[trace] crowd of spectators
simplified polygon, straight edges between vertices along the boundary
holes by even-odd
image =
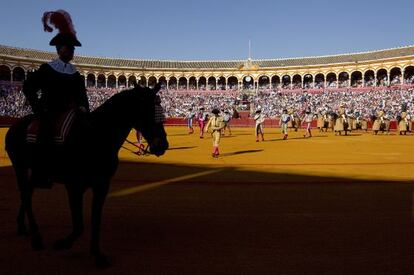
[[[1,84],[0,87],[0,116],[21,117],[31,113],[30,106],[26,102],[24,95],[21,92],[21,85]]]
[[[347,89],[321,90],[317,92],[307,91],[303,89],[299,89],[292,91],[286,91],[271,89],[265,89],[249,93],[244,93],[236,90],[226,91],[203,91],[171,90],[163,89],[160,93],[166,117],[185,117],[191,107],[195,111],[202,107],[209,111],[216,107],[222,110],[254,111],[260,109],[265,117],[272,118],[280,116],[283,109],[290,109],[302,114],[307,108],[316,113],[322,111],[336,111],[342,103],[350,111],[358,112],[368,117],[373,113],[381,109],[385,111],[390,118],[396,118],[404,105],[409,113],[414,116],[414,88],[403,88],[393,89],[386,87],[378,87],[370,90]],[[30,113],[30,109],[21,91],[21,85],[0,84],[0,116],[21,117]],[[88,95],[91,109],[92,111],[120,90],[112,88],[88,88]]]

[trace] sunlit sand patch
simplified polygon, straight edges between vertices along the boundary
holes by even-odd
[[[209,171],[205,171],[188,175],[172,178],[139,186],[125,189],[119,191],[113,192],[109,194],[109,197],[119,197],[133,194],[153,189],[158,188],[167,184],[183,181],[212,174],[221,172],[220,168],[215,170]]]

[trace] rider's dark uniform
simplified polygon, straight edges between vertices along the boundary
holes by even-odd
[[[47,63],[41,65],[39,69],[29,75],[23,86],[23,92],[27,99],[36,117],[39,121],[39,129],[36,148],[34,164],[32,176],[32,180],[36,183],[47,180],[46,176],[52,140],[52,129],[58,118],[71,110],[85,112],[89,112],[89,105],[84,80],[74,65],[73,65],[58,58]],[[70,17],[66,12],[62,11],[44,13],[43,21],[46,26],[48,20],[58,28],[60,32],[48,43],[52,46],[56,46],[59,52],[60,47],[65,46],[74,49],[75,46],[81,46],[81,43],[77,40]],[[71,29],[74,32],[66,32]]]
[[[31,74],[25,82],[23,88],[23,92],[28,100],[34,113],[40,116],[53,116],[73,108],[84,107],[87,111],[89,107],[84,80],[73,65],[68,63],[66,64],[58,58],[49,63],[42,64],[39,69]]]

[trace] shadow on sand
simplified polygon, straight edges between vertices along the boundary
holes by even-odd
[[[282,273],[297,274],[356,274],[410,274],[414,269],[414,227],[412,221],[412,196],[414,183],[370,180],[358,180],[341,177],[328,177],[272,172],[247,171],[238,167],[212,167],[140,162],[121,162],[111,185],[111,192],[115,193],[123,190],[132,190],[125,195],[108,198],[103,216],[104,222],[102,232],[106,249],[114,264],[110,270],[111,274],[167,274],[278,274]],[[0,172],[0,213],[5,225],[0,232],[0,254],[3,274],[28,274],[55,273],[57,269],[62,274],[84,273],[93,272],[92,265],[87,259],[88,237],[82,238],[74,249],[65,253],[48,250],[44,253],[32,252],[28,241],[15,236],[15,219],[18,197],[14,175],[11,167],[1,167]],[[36,192],[34,198],[35,214],[39,217],[40,229],[48,243],[50,238],[63,236],[71,228],[64,188],[57,184],[52,190]],[[16,255],[20,255],[19,264],[15,265]]]

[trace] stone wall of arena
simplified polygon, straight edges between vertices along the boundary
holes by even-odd
[[[86,86],[117,88],[130,85],[134,80],[147,86],[162,82],[167,86],[172,85],[179,88],[199,90],[204,85],[208,91],[210,85],[216,90],[232,88],[241,89],[249,82],[254,89],[267,86],[274,88],[280,85],[288,89],[302,88],[311,89],[319,84],[324,86],[333,85],[337,88],[373,86],[389,86],[394,78],[398,84],[413,84],[414,80],[414,46],[408,46],[399,48],[361,53],[336,55],[330,56],[266,60],[212,61],[155,61],[84,57],[75,57],[73,62],[84,77]],[[0,75],[3,70],[8,74],[4,80],[15,81],[23,81],[31,71],[37,68],[43,63],[47,62],[56,57],[56,53],[15,48],[0,45]],[[405,83],[406,79],[410,79],[410,83]],[[370,78],[373,83],[368,83]]]

